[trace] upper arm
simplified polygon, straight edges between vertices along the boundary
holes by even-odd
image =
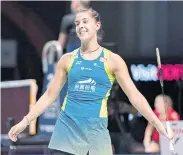
[[[133,82],[131,78],[126,64],[122,58],[118,55],[113,53],[111,57],[111,69],[116,78],[116,79],[118,82],[120,86],[128,97],[129,99],[135,94],[139,92]]]
[[[47,92],[51,98],[55,98],[58,94],[60,91],[60,90],[63,86],[67,78],[67,68],[70,57],[70,53],[68,54],[63,55],[57,64],[55,73],[53,79],[51,81],[47,90]]]
[[[69,21],[70,21],[68,17],[69,16],[64,16],[62,19],[60,29],[60,33],[63,33],[68,34],[69,32]]]
[[[61,32],[59,35],[59,36],[58,40],[62,48],[65,48],[65,44],[66,44],[68,38],[67,34]]]
[[[63,49],[65,46],[66,42],[68,38],[69,28],[69,20],[68,16],[64,16],[62,19],[60,29],[60,31],[59,35],[58,40],[60,43]]]

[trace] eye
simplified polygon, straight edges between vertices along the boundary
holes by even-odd
[[[75,22],[75,25],[78,26],[79,24],[79,22]]]
[[[89,22],[87,21],[83,21],[84,24],[85,22],[85,24]]]
[[[86,20],[85,18],[83,21],[84,24],[87,24],[88,22],[87,18]]]

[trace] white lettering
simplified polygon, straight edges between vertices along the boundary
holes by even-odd
[[[135,66],[137,65],[131,65],[131,69],[130,67],[132,75],[132,76],[135,81],[157,81],[158,79],[157,74],[157,70],[155,65],[153,65],[149,64],[146,68],[143,64],[138,64],[140,65]]]

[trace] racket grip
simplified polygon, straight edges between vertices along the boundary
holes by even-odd
[[[174,150],[173,140],[170,140],[169,144],[169,148],[171,151],[175,151]],[[166,121],[167,132],[170,133],[171,131],[171,129],[170,122]]]

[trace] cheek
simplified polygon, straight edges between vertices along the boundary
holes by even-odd
[[[92,35],[96,34],[97,31],[95,27],[91,26],[90,25],[89,30],[90,34]]]
[[[76,34],[77,33],[79,32],[79,28],[77,26],[75,30],[76,30]]]

